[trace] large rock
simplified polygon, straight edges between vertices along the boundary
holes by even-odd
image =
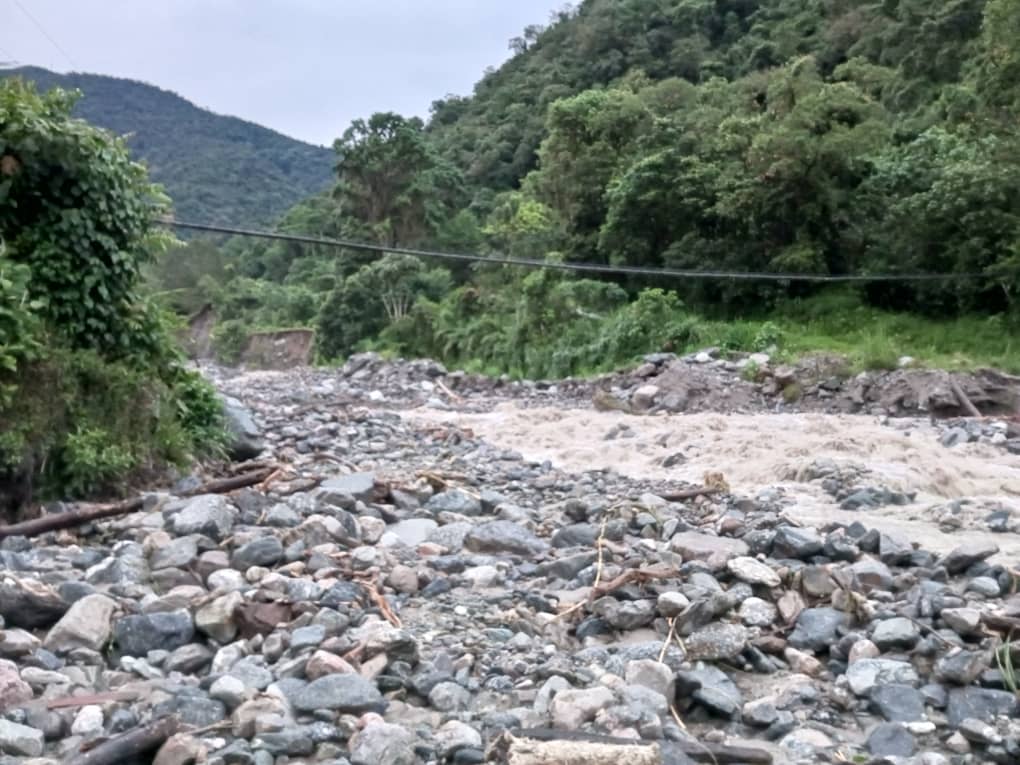
[[[536,536],[522,525],[509,521],[491,521],[480,525],[472,529],[465,538],[465,547],[473,552],[482,553],[507,553],[525,556],[537,555],[549,549],[549,544]]]
[[[789,639],[790,644],[799,649],[808,649],[818,652],[824,651],[836,642],[839,629],[847,624],[848,620],[847,614],[842,611],[829,607],[817,607],[803,610],[798,617],[795,628]]]
[[[950,574],[956,574],[964,572],[973,564],[986,559],[1000,552],[997,544],[977,541],[966,543],[955,548],[943,559],[942,563]]]
[[[419,761],[415,752],[416,736],[401,726],[378,721],[370,723],[352,737],[350,744],[350,765],[379,765],[383,763],[387,765],[416,765]]]
[[[918,684],[919,678],[913,666],[909,662],[878,658],[860,660],[850,664],[846,672],[846,677],[851,690],[856,695],[860,697],[867,697],[872,693],[873,689],[880,685],[899,684],[914,686]]]
[[[0,615],[8,627],[17,627],[31,630],[49,627],[58,621],[68,608],[68,604],[52,587],[31,579],[6,578],[0,579]]]
[[[198,609],[195,614],[195,626],[202,632],[222,644],[228,643],[236,636],[238,628],[234,618],[234,614],[244,601],[242,595],[235,591],[217,598]]]
[[[1020,717],[1020,698],[1008,691],[971,687],[963,688],[955,688],[949,691],[946,712],[950,727],[956,727],[969,717],[991,723],[998,716],[1013,718]]]
[[[383,697],[374,684],[359,675],[343,674],[335,674],[319,678],[301,689],[292,699],[293,708],[303,712],[313,712],[317,710],[336,710],[342,713],[359,714],[369,711],[381,711],[385,704]]]
[[[231,557],[231,566],[240,571],[244,571],[253,566],[273,567],[283,558],[284,550],[281,540],[271,533],[257,538],[243,545],[235,550]]]
[[[19,724],[0,718],[0,752],[20,757],[38,757],[42,754],[44,743],[44,736],[43,732],[34,728]]]
[[[593,720],[599,711],[611,705],[614,700],[614,695],[608,688],[600,686],[587,689],[576,689],[564,690],[557,693],[552,700],[551,709],[552,720],[554,727],[567,730],[577,730],[586,722]]]
[[[255,422],[251,412],[237,399],[226,396],[222,398],[225,426],[229,439],[227,446],[228,454],[233,460],[242,461],[257,458],[265,448],[262,432]]]
[[[777,557],[799,559],[807,559],[822,552],[824,545],[824,540],[817,531],[811,528],[801,528],[789,526],[779,526],[776,531],[773,543],[773,555]]]
[[[445,512],[468,516],[477,516],[482,514],[482,505],[481,500],[459,489],[452,489],[437,494],[430,498],[423,508],[434,515]]]
[[[728,560],[727,569],[738,579],[752,585],[758,584],[770,587],[778,587],[781,582],[780,576],[771,567],[751,557],[742,556]]]
[[[0,659],[0,711],[8,707],[12,707],[32,699],[33,695],[31,687],[21,679],[17,665],[8,660]]]
[[[714,666],[698,663],[693,669],[680,671],[676,676],[676,689],[680,697],[691,697],[700,704],[716,714],[728,717],[736,717],[743,703],[740,691],[726,673]]]
[[[324,481],[321,485],[321,489],[325,492],[333,492],[349,495],[355,499],[365,502],[373,502],[376,495],[376,477],[374,473],[366,472],[360,472],[335,477]]]
[[[680,553],[685,560],[691,560],[718,561],[721,568],[729,559],[740,556],[746,556],[749,551],[747,544],[741,540],[727,537],[722,537],[691,531],[675,534],[670,541],[670,546],[673,551]]]
[[[689,660],[709,660],[732,659],[741,653],[747,645],[749,634],[746,628],[738,624],[716,622],[697,630],[684,640]]]
[[[101,650],[109,640],[112,632],[112,617],[117,604],[110,598],[101,594],[90,594],[75,602],[61,619],[51,629],[45,638],[44,645],[47,649],[56,653],[65,653],[77,648],[85,648],[97,651]]]
[[[182,610],[127,616],[117,621],[114,627],[114,640],[120,652],[130,656],[144,656],[151,650],[173,650],[191,642],[194,635],[194,625],[191,615],[187,610]]]
[[[172,528],[177,535],[203,534],[219,541],[227,536],[235,523],[238,512],[223,496],[211,494],[197,496],[189,501],[185,507],[172,517]]]

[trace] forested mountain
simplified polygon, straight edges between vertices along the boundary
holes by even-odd
[[[56,86],[83,92],[74,114],[120,135],[130,135],[128,143],[134,157],[146,161],[153,179],[167,188],[179,218],[243,225],[270,223],[295,203],[330,186],[333,173],[334,156],[328,149],[307,144],[258,125],[233,117],[219,115],[198,107],[175,93],[133,80],[83,73],[60,74],[32,66],[0,71],[2,76],[19,76],[35,82],[41,91]]]
[[[860,328],[863,312],[894,309],[941,319],[977,313],[1013,322],[1020,256],[1020,0],[585,0],[511,42],[517,53],[501,68],[487,72],[468,97],[449,96],[434,103],[429,122],[385,113],[356,121],[337,143],[339,177],[333,193],[292,209],[282,227],[401,245],[614,264],[823,275],[941,273],[958,278],[873,284],[832,295],[802,282],[702,280],[657,284],[626,279],[587,280],[496,266],[448,269],[413,258],[370,258],[275,244],[233,243],[240,271],[221,298],[227,314],[245,325],[318,322],[320,351],[330,357],[369,343],[533,373],[571,373],[662,346],[685,347],[708,339],[689,311],[767,323],[773,315],[801,311],[791,322],[803,324],[804,299],[838,306],[845,328]],[[776,334],[768,327],[732,341],[737,346]]]

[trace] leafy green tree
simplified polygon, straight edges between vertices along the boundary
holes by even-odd
[[[350,220],[355,221],[378,243],[393,246],[416,246],[428,241],[451,215],[461,200],[461,177],[453,166],[439,157],[427,141],[422,121],[416,117],[408,119],[392,113],[377,113],[367,120],[356,119],[334,146],[338,156],[339,183],[335,192],[340,204],[340,213]]]
[[[405,255],[387,254],[350,276],[332,292],[320,310],[318,320],[318,350],[325,358],[335,358],[351,353],[361,341],[369,339],[393,323],[401,321],[408,317],[416,301],[421,297],[437,299],[450,288],[449,273],[441,268],[428,269],[420,259]]]
[[[45,319],[77,348],[89,348],[118,356],[155,352],[160,339],[156,318],[141,299],[138,290],[142,266],[172,240],[153,224],[153,218],[167,210],[168,199],[149,182],[144,168],[131,160],[124,142],[84,122],[69,117],[75,96],[56,90],[42,96],[15,79],[0,82],[0,236],[7,243],[10,259],[28,264],[33,272],[29,286],[32,297],[42,302]]]

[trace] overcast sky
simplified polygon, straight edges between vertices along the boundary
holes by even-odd
[[[431,102],[449,93],[468,94],[487,66],[500,64],[509,55],[508,41],[531,23],[546,24],[552,11],[565,6],[564,0],[0,0],[0,59],[65,71],[87,71],[142,80],[176,92],[198,105],[220,113],[238,116],[314,143],[330,145],[354,118],[386,110],[426,117]]]

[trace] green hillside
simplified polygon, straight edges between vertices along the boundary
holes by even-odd
[[[137,81],[99,75],[75,73],[64,75],[33,67],[4,70],[5,76],[18,76],[35,81],[41,90],[57,87],[81,90],[84,95],[75,108],[75,115],[122,135],[130,134],[129,145],[134,156],[145,161],[155,182],[163,184],[172,198],[177,217],[239,225],[264,224],[273,221],[294,203],[331,185],[334,158],[332,150],[307,144],[241,119],[214,114],[169,91]]]
[[[188,292],[177,278],[178,298],[215,299],[235,326],[316,324],[322,355],[332,358],[370,344],[534,375],[574,373],[624,362],[645,351],[713,343],[736,349],[786,344],[790,352],[822,347],[856,350],[883,365],[905,354],[945,360],[957,353],[1018,367],[1009,338],[1020,317],[1020,46],[1020,0],[585,0],[511,42],[517,55],[484,75],[470,95],[438,99],[427,122],[383,112],[354,122],[338,143],[338,176],[334,193],[295,206],[280,225],[287,230],[366,239],[383,244],[600,264],[819,276],[941,274],[951,278],[855,284],[837,292],[798,280],[591,278],[489,265],[436,267],[436,261],[358,256],[275,242],[234,242],[230,251],[239,268],[231,280]]]

